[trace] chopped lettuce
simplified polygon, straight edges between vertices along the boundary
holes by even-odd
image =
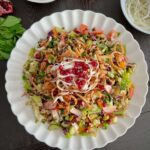
[[[114,72],[113,71],[109,71],[108,74],[108,75],[110,78],[114,78],[115,76]]]
[[[33,49],[30,49],[29,54],[28,56],[32,58],[33,57],[35,52],[36,52],[35,48],[31,48]]]
[[[31,86],[30,82],[28,80],[24,80],[24,89],[27,91],[31,90],[32,87]]]
[[[49,43],[48,47],[50,48],[54,48],[58,43],[58,40],[56,39],[52,39]]]
[[[35,96],[30,96],[31,100],[35,103],[35,105],[39,107],[42,106],[42,101],[40,96],[39,96],[33,95]]]
[[[125,110],[122,110],[114,112],[115,115],[120,115],[121,116],[125,114]]]
[[[55,30],[59,33],[65,32],[64,31],[64,29],[60,27],[55,27]]]
[[[76,130],[74,126],[72,126],[68,129],[70,130],[66,133],[66,138],[69,138],[76,133]]]
[[[69,36],[69,38],[73,39],[74,38],[78,35],[73,31],[71,31],[68,36]]]
[[[90,47],[92,46],[93,42],[92,40],[88,40],[87,42],[87,46]]]
[[[103,128],[106,129],[108,128],[109,124],[106,122],[103,123]]]
[[[57,129],[61,127],[60,126],[56,121],[51,121],[48,127],[49,130]]]
[[[38,70],[39,63],[36,61],[34,61],[30,63],[30,65],[29,72],[32,73],[36,73]]]
[[[57,58],[53,55],[50,55],[48,59],[48,62],[53,64],[54,62],[55,64],[56,59]]]
[[[124,72],[122,76],[121,83],[120,81],[120,86],[121,90],[125,90],[129,88],[127,87],[129,87],[131,83],[131,79],[129,78],[131,78],[131,74],[128,72]]]

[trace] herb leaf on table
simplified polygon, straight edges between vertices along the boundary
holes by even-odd
[[[21,23],[21,19],[14,16],[7,16],[9,17],[5,18],[0,17],[0,60],[4,60],[8,59],[13,48],[14,48],[17,41],[22,35],[25,30]]]

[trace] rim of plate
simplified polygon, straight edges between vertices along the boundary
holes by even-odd
[[[83,13],[86,12],[97,14],[98,14],[104,17],[112,20],[117,24],[123,28],[127,34],[129,34],[132,39],[138,47],[139,51],[141,54],[143,63],[145,67],[145,71],[144,73],[146,78],[145,85],[146,88],[144,93],[143,95],[144,99],[142,104],[140,108],[139,107],[139,111],[133,119],[133,122],[128,126],[126,128],[121,134],[116,134],[118,135],[114,138],[110,140],[105,141],[105,143],[99,147],[100,146],[92,146],[91,149],[97,148],[101,148],[114,141],[125,134],[128,130],[129,129],[134,125],[136,120],[139,116],[141,113],[143,107],[146,101],[146,96],[148,92],[148,80],[149,82],[148,68],[143,51],[142,51],[138,42],[134,38],[132,34],[127,30],[126,29],[123,25],[119,23],[112,18],[105,16],[104,14],[88,10],[84,10],[76,9],[74,10],[66,10],[59,12],[52,13],[51,15],[46,16],[42,18],[38,21],[32,24],[29,29],[26,30],[22,36],[17,42],[16,45],[20,42],[26,31],[31,30],[32,27],[36,24],[40,22],[46,18],[47,17],[57,14],[59,14],[67,12],[72,12],[79,11]],[[7,81],[8,67],[9,61],[11,60],[12,54],[15,50],[16,47],[14,48],[13,49],[9,59],[7,63],[7,70],[5,76],[6,83],[5,84],[5,88],[7,92],[7,98],[11,107],[11,109],[14,115],[16,116],[19,123],[24,126],[25,130],[30,134],[32,135],[38,140],[42,142],[43,142],[49,146],[54,147],[56,147],[52,145],[49,145],[47,141],[45,141],[41,138],[40,138],[35,134],[29,131],[27,127],[19,120],[18,116],[14,111],[12,108],[12,104],[10,100],[9,99],[8,95],[9,91],[7,88],[8,79]],[[62,149],[62,147],[60,146],[55,146],[57,147]],[[82,148],[81,146],[80,149]]]

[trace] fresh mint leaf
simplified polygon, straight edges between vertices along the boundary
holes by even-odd
[[[0,17],[0,60],[8,59],[12,49],[13,49],[17,41],[22,35],[25,30],[22,25],[21,23],[20,25],[21,19],[14,16],[7,16],[9,17],[5,18]]]
[[[0,26],[4,21],[5,19],[1,17],[0,18]]]
[[[15,34],[22,34],[25,30],[22,26],[21,24],[17,24],[11,27],[9,27],[9,30]]]
[[[0,27],[0,36],[2,40],[2,38],[7,39],[11,39],[13,37],[13,33],[11,33],[11,32],[8,28],[4,27]]]
[[[21,21],[21,19],[14,16],[8,16],[5,20],[0,26],[6,27],[10,27],[20,23]]]
[[[11,52],[11,51],[15,45],[14,44],[13,40],[11,39],[9,40],[0,40],[0,51],[7,52]]]
[[[6,59],[8,59],[10,55],[11,54],[0,51],[0,58],[1,60]]]

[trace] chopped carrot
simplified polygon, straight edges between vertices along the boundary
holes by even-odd
[[[79,56],[75,54],[77,53],[73,51],[69,49],[67,50],[63,53],[61,54],[61,58],[68,57],[77,57]]]
[[[45,82],[43,85],[42,90],[43,88],[43,92],[44,91],[50,92],[54,87],[54,85],[49,82]]]
[[[53,28],[52,30],[54,38],[55,37],[57,37],[58,33],[56,29],[57,28]]]
[[[126,63],[127,62],[123,61],[119,63],[119,65],[121,68],[125,68],[126,67]]]
[[[99,99],[96,101],[99,107],[102,108],[103,106],[103,101],[100,99]]]

